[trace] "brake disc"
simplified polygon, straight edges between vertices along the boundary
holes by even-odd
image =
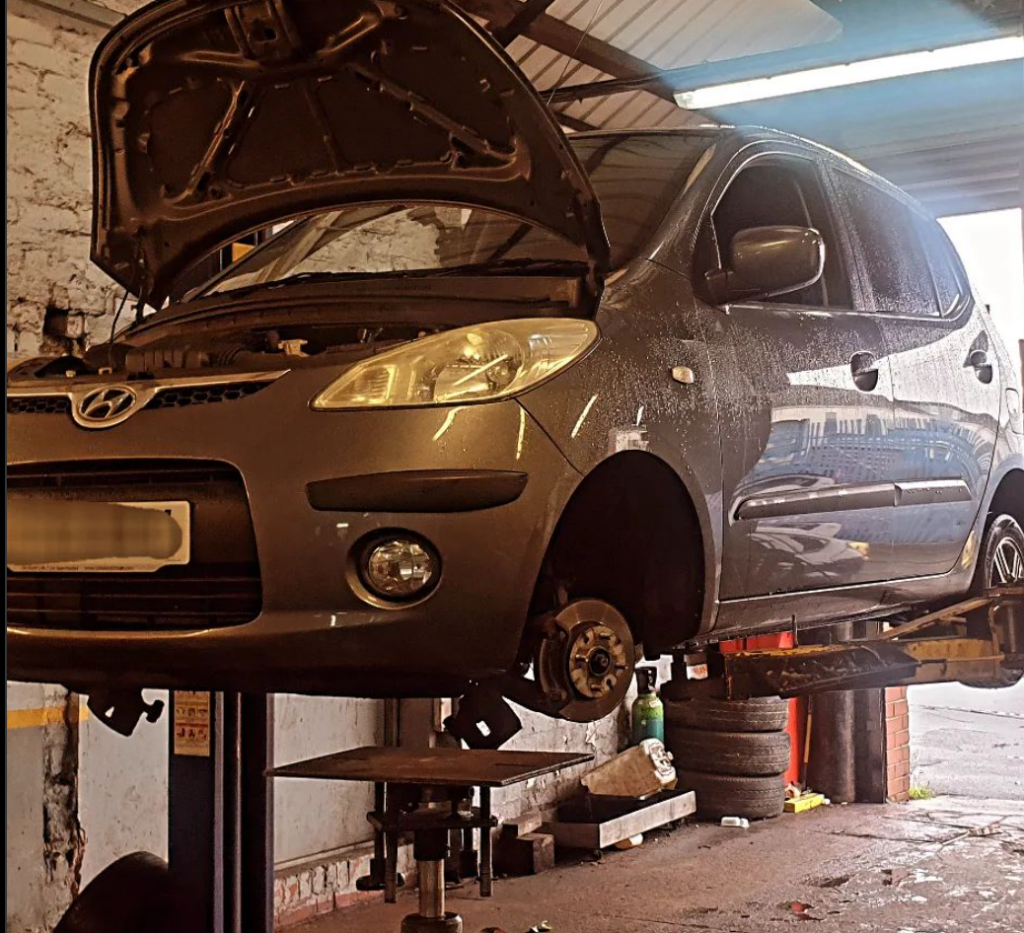
[[[625,697],[633,676],[636,658],[636,649],[630,629],[623,616],[611,604],[595,599],[585,599],[570,603],[548,618],[544,637],[540,640],[536,660],[536,670],[541,689],[557,709],[559,717],[576,722],[589,722],[602,718],[616,708]]]

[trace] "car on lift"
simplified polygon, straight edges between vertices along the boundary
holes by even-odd
[[[457,8],[428,0],[228,4],[170,0],[129,15],[99,46],[90,76],[95,175],[93,261],[135,298],[134,321],[84,354],[24,360],[8,372],[8,674],[111,695],[150,686],[362,696],[459,696],[475,685],[556,717],[590,722],[623,700],[637,660],[730,638],[852,619],[887,619],[1024,577],[1024,425],[1014,368],[941,227],[901,191],[836,153],[780,132],[725,127],[565,134],[503,49]]]

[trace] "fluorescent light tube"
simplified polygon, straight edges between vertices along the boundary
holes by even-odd
[[[924,51],[905,53],[844,64],[810,69],[776,76],[709,86],[675,94],[676,102],[683,109],[704,110],[736,104],[913,75],[1024,58],[1024,36],[1011,36]]]

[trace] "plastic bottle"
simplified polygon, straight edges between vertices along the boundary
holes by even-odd
[[[638,695],[632,706],[632,743],[638,746],[643,740],[652,738],[664,742],[664,707],[656,691],[657,669],[653,667],[637,668]]]

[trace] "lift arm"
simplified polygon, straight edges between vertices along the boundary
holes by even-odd
[[[1024,586],[992,590],[982,597],[973,598],[867,638],[830,645],[814,645],[789,648],[716,653],[708,658],[709,680],[687,682],[682,690],[693,695],[715,695],[736,699],[764,696],[792,697],[827,691],[952,681],[995,687],[1012,685],[1024,675]]]

